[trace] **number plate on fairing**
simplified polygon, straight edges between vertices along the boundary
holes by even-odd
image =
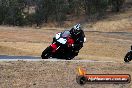
[[[67,40],[63,38],[59,38],[57,41],[62,44],[66,44]]]

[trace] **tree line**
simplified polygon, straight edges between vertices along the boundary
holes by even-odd
[[[125,1],[126,0],[0,0],[0,25],[11,25],[18,26],[31,25],[35,24],[38,26],[44,23],[52,22],[63,23],[63,21],[67,20],[69,15],[72,16],[78,17],[82,15],[84,15],[88,17],[88,19],[93,18],[97,19],[102,17],[108,10],[112,12],[119,12],[123,5]]]

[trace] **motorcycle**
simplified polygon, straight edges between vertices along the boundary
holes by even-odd
[[[130,62],[132,59],[132,50],[131,50],[125,55],[124,60],[126,62]]]
[[[65,32],[61,32],[57,33],[53,39],[53,40],[52,44],[45,49],[42,53],[41,58],[42,56],[42,59],[54,58],[63,59],[70,60],[74,58],[77,54],[75,54],[75,52],[72,46],[74,44],[74,40],[70,37],[70,32],[68,31],[63,31]]]

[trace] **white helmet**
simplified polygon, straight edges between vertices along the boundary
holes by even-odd
[[[74,29],[78,31],[82,29],[81,28],[80,24],[76,24],[74,27]]]

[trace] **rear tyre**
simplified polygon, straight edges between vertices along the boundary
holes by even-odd
[[[78,51],[76,52],[72,51],[67,57],[66,60],[70,60],[74,58],[74,57],[78,55]]]
[[[70,60],[74,58],[76,56],[71,56],[73,57],[67,57],[66,60]]]
[[[131,56],[132,52],[128,52],[125,57],[124,60],[126,62],[130,62],[132,59],[132,54]]]
[[[50,46],[46,48],[42,53],[41,57],[42,59],[46,59],[50,58],[52,50],[52,48]]]

